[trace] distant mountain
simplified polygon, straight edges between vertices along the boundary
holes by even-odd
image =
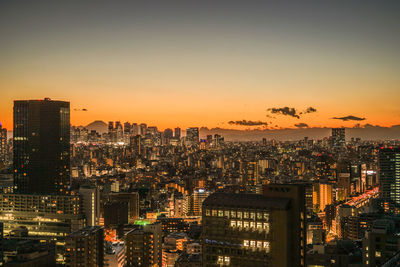
[[[87,128],[89,130],[94,130],[101,134],[106,132],[108,131],[108,127],[106,123],[100,120],[97,120],[89,124],[84,128]]]

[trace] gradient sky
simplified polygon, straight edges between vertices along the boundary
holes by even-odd
[[[21,1],[2,0],[0,6],[0,119],[5,127],[12,128],[12,107],[14,99],[35,99],[47,97],[71,101],[71,122],[75,125],[85,125],[94,120],[115,120],[147,123],[161,128],[199,126],[233,128],[241,128],[227,123],[232,120],[248,120],[273,122],[269,126],[290,127],[301,122],[313,127],[353,126],[357,123],[387,126],[400,124],[400,1],[300,1],[284,2],[240,1],[145,1],[141,3],[130,1]],[[268,108],[284,106],[294,107],[300,111],[310,106],[315,107],[319,112],[305,115],[300,119],[280,115],[273,119],[267,118]],[[330,119],[349,115],[365,117],[365,121],[344,121]],[[73,111],[84,108],[89,111]]]

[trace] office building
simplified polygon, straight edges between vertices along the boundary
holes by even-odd
[[[305,266],[305,247],[306,243],[304,187],[291,185],[269,185],[264,187],[264,195],[254,194],[213,193],[203,202],[203,228],[202,232],[203,242],[203,266]]]
[[[126,260],[127,266],[161,266],[162,262],[162,236],[161,223],[155,223],[151,224],[134,225],[133,229],[126,233],[124,237],[126,250]]]
[[[195,190],[194,191],[192,196],[193,210],[193,215],[197,216],[201,216],[202,214],[202,204],[205,199],[210,195],[210,192],[203,188],[199,188]]]
[[[100,267],[104,266],[104,256],[105,252],[104,235],[104,228],[99,226],[93,227],[87,227],[74,232],[69,235],[66,239],[65,252],[66,262],[65,266],[71,267],[84,266],[96,266]]]
[[[129,206],[128,202],[124,201],[111,201],[113,202],[109,202],[104,205],[104,225],[106,228],[115,227],[121,225],[127,224],[128,222]]]
[[[199,128],[197,127],[190,127],[192,128],[187,128],[186,133],[186,144],[191,145],[197,145],[199,142]]]
[[[81,195],[82,203],[82,209],[87,221],[87,226],[95,226],[99,225],[100,213],[100,193],[98,188],[97,187],[85,186],[81,186],[79,189],[79,194]]]
[[[70,106],[69,102],[59,101],[53,101],[48,98],[41,100],[20,100],[14,101],[14,146],[13,150],[14,154],[14,192],[28,194],[64,194],[68,193],[68,186],[70,182]]]
[[[139,194],[136,192],[119,192],[117,193],[113,193],[109,194],[109,197],[111,202],[115,201],[122,202],[126,202],[128,206],[128,219],[129,223],[132,223],[139,218]]]
[[[379,152],[379,157],[378,161],[379,165],[379,176],[381,197],[383,198],[386,207],[393,206],[400,206],[400,148],[382,148]]]
[[[181,128],[178,127],[174,129],[174,138],[179,140],[181,137]]]
[[[332,133],[331,138],[332,146],[335,147],[343,147],[346,145],[345,136],[345,128],[332,128]]]
[[[7,144],[7,129],[3,128],[1,122],[0,124],[0,164],[4,163],[6,158],[6,155],[8,151]]]

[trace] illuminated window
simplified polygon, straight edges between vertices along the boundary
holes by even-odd
[[[270,243],[268,241],[264,241],[263,243],[263,247],[266,251],[267,252],[271,251],[270,250]]]
[[[237,221],[237,227],[243,227],[242,221]]]
[[[256,245],[256,241],[252,240],[250,242],[250,247],[255,247]]]
[[[249,247],[249,240],[244,240],[243,243],[244,248],[245,247]]]
[[[242,212],[237,212],[237,218],[241,219],[242,217]]]
[[[257,219],[262,220],[263,218],[263,213],[259,213],[261,212],[257,213]]]
[[[264,222],[263,227],[267,234],[268,232],[269,234],[269,223],[265,223]]]
[[[257,222],[257,229],[263,229],[263,223],[259,222]]]
[[[208,209],[206,209],[206,216],[210,216],[211,215],[211,211]]]
[[[227,265],[231,264],[230,263],[230,257],[226,256],[224,258],[224,263]]]
[[[264,213],[264,219],[267,221],[269,221],[269,213]]]
[[[219,264],[223,264],[224,262],[224,257],[222,256],[218,256],[217,264],[218,263]]]
[[[223,217],[223,213],[224,215],[223,210],[219,210],[218,213],[218,217]]]
[[[249,226],[249,222],[248,221],[244,221],[244,228],[248,228]]]
[[[260,250],[263,246],[263,242],[261,241],[257,241],[257,248],[260,248]]]
[[[212,210],[212,216],[217,216],[217,210]]]
[[[230,212],[231,218],[236,218],[236,212],[235,211],[232,211]]]
[[[249,213],[248,212],[244,212],[243,214],[243,218],[249,218]]]
[[[377,257],[381,257],[381,252],[380,251],[376,251],[375,256]]]
[[[236,227],[236,222],[237,221],[231,220],[231,224],[230,222],[231,227]]]
[[[250,228],[254,229],[255,227],[255,222],[250,222]]]
[[[229,211],[224,211],[224,213],[225,217],[229,218]]]
[[[256,213],[252,212],[250,214],[250,219],[254,219],[255,218],[255,214]]]

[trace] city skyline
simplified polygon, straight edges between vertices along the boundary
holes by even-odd
[[[95,120],[142,122],[164,129],[178,126],[183,129],[194,126],[213,128],[246,129],[262,128],[351,127],[358,125],[377,125],[388,127],[400,124],[400,109],[397,103],[400,99],[398,70],[400,37],[396,34],[399,20],[397,12],[399,4],[393,1],[382,4],[367,2],[360,6],[353,1],[331,5],[324,3],[241,4],[237,2],[203,3],[138,4],[76,3],[55,4],[50,2],[40,1],[34,5],[27,2],[23,6],[4,2],[0,4],[0,32],[5,38],[0,56],[0,87],[4,88],[0,102],[0,120],[5,128],[12,129],[12,101],[16,99],[40,99],[47,98],[71,101],[71,125],[86,125]],[[284,108],[296,109],[297,115],[311,107],[317,111],[299,117],[270,111]]]

